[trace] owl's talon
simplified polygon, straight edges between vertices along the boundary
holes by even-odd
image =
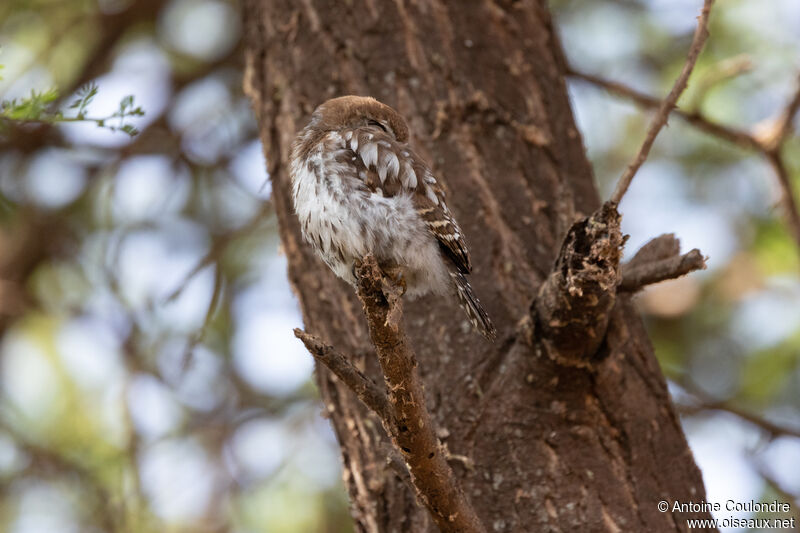
[[[383,269],[384,273],[391,281],[394,285],[401,288],[401,294],[405,293],[407,289],[406,279],[402,268],[398,266],[388,267]]]

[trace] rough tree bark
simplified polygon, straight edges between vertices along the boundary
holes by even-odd
[[[307,330],[349,355],[364,373],[381,384],[380,370],[361,309],[352,289],[334,277],[302,241],[290,202],[287,169],[290,144],[316,105],[331,97],[346,94],[372,95],[394,107],[409,120],[413,144],[427,159],[447,186],[448,203],[466,234],[476,267],[471,280],[499,330],[498,341],[491,345],[472,332],[454,300],[425,299],[404,304],[406,330],[415,349],[433,421],[451,456],[451,463],[477,513],[489,531],[686,531],[685,518],[709,516],[658,512],[658,501],[702,502],[705,498],[703,483],[670,402],[665,382],[628,292],[621,292],[610,303],[608,326],[588,354],[571,354],[583,364],[565,362],[536,340],[542,325],[536,323],[536,296],[551,272],[565,236],[575,220],[593,214],[601,205],[568,102],[561,51],[544,1],[345,0],[244,0],[247,65],[245,86],[258,116],[290,280],[300,300]],[[386,435],[379,422],[327,368],[318,366],[318,380],[325,407],[340,442],[345,476],[357,530],[371,532],[434,531],[433,522],[387,462]]]

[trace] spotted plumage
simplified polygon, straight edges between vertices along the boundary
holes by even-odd
[[[454,291],[472,323],[489,339],[496,337],[495,329],[465,277],[472,269],[470,255],[462,232],[446,205],[444,192],[427,165],[408,145],[408,129],[402,117],[390,107],[368,97],[347,96],[328,100],[316,109],[309,124],[301,131],[293,147],[290,170],[294,205],[305,240],[310,243],[326,264],[342,279],[354,284],[353,266],[355,261],[371,252],[385,269],[399,269],[406,284],[406,295],[412,298],[429,293],[440,294]]]

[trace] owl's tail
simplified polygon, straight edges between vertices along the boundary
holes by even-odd
[[[463,308],[474,327],[481,332],[484,337],[490,340],[495,340],[496,336],[496,330],[488,315],[475,295],[466,277],[461,272],[451,272],[450,274],[454,282],[461,307]]]

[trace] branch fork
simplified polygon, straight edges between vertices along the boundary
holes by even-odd
[[[666,98],[661,102],[638,152],[621,176],[609,201],[589,217],[575,223],[568,232],[552,271],[541,287],[531,309],[531,322],[550,357],[561,364],[587,368],[589,358],[597,352],[604,338],[618,292],[634,292],[649,284],[683,275],[694,270],[705,268],[705,259],[696,248],[682,257],[679,253],[679,242],[672,236],[663,236],[653,240],[623,269],[619,263],[626,238],[620,231],[621,217],[617,209],[640,167],[644,164],[655,141],[684,90],[708,36],[708,23],[714,0],[705,0],[684,66]]]
[[[371,340],[375,347],[384,378],[385,391],[356,368],[348,357],[308,333],[295,328],[294,333],[305,345],[314,358],[334,373],[371,410],[379,417],[394,446],[398,450],[408,469],[410,484],[418,499],[429,511],[434,521],[442,532],[482,533],[486,531],[477,516],[447,461],[447,455],[434,431],[434,426],[425,403],[423,385],[417,369],[417,360],[405,334],[402,323],[401,287],[381,270],[375,258],[369,255],[356,265],[357,292],[366,316]]]
[[[613,203],[607,202],[591,216],[573,224],[564,240],[553,269],[541,287],[531,309],[531,318],[539,340],[543,341],[551,358],[567,366],[587,367],[589,359],[596,353],[604,338],[610,316],[619,294],[624,293],[632,294],[651,284],[680,277],[693,271],[706,268],[706,259],[697,248],[680,255],[680,241],[672,234],[662,235],[646,243],[628,263],[621,265],[622,249],[627,237],[620,232],[621,217]]]

